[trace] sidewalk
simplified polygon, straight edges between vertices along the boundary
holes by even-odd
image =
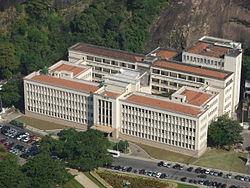
[[[147,152],[137,145],[131,142],[129,142],[129,146],[130,152],[128,155],[135,156],[135,157],[148,158],[148,159],[152,158]]]
[[[84,173],[80,172],[77,170],[73,169],[69,169],[69,173],[70,173],[75,176],[74,178],[83,186],[86,188],[99,188],[96,184],[89,179]]]

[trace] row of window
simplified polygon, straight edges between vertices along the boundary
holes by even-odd
[[[81,102],[85,100],[85,96],[83,96],[69,92],[62,91],[50,88],[44,86],[40,86],[28,83],[26,86],[27,86],[27,94],[35,94],[35,96],[40,97],[44,96],[51,97],[57,97],[61,99],[66,99],[64,100],[70,99],[71,101],[75,101],[79,102],[79,101]]]
[[[88,120],[86,118],[77,116],[73,116],[68,114],[59,113],[54,111],[46,110],[38,108],[32,107],[33,106],[28,106],[27,108],[29,111],[37,113],[42,114],[49,116],[58,118],[66,120],[71,121],[78,123],[82,123],[87,124],[88,122]]]
[[[201,83],[205,83],[205,79],[204,78],[196,77],[188,75],[183,74],[179,74],[171,72],[164,71],[159,69],[152,69],[152,73],[166,76],[174,78],[178,78],[184,80],[192,81]],[[159,79],[155,79],[157,78],[151,80],[157,82],[159,83]],[[162,81],[164,81],[163,79]]]
[[[150,140],[171,145],[184,148],[189,149],[195,150],[193,149],[195,149],[195,145],[190,143],[191,144],[183,142],[170,139],[171,138],[165,138],[152,135],[130,130],[122,128],[122,133],[125,134],[134,136]]]
[[[154,120],[157,116],[159,120],[160,119],[167,122],[172,122],[175,124],[180,124],[191,125],[195,126],[196,125],[196,121],[189,119],[171,115],[163,113],[153,111],[141,108],[131,106],[123,104],[122,105],[122,114],[123,118],[131,117],[135,118],[140,117],[144,118],[148,117],[149,118],[154,117]]]
[[[214,60],[210,59],[195,57],[196,56],[183,55],[183,62],[190,61],[199,63],[203,63],[205,64],[217,66],[224,67],[224,62]]]
[[[91,56],[87,56],[87,60],[89,61],[93,61],[106,64],[115,66],[119,67],[123,67],[132,69],[136,69],[135,65],[133,64],[123,62],[119,62],[114,60],[107,59]]]
[[[102,100],[98,99],[98,123],[102,125],[104,124],[107,125],[112,125],[112,102]]]

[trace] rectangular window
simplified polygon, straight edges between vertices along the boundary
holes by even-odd
[[[102,62],[102,59],[97,57],[95,57],[95,61],[100,62]]]
[[[94,61],[94,57],[92,56],[87,56],[87,60]]]

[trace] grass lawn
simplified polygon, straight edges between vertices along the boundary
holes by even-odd
[[[16,119],[16,120],[24,123],[38,129],[45,130],[61,129],[70,128],[70,127],[60,124],[59,124],[52,122],[42,120],[38,119],[25,116],[22,116]]]
[[[247,169],[245,165],[247,158],[247,154],[241,153],[237,153],[232,150],[230,151],[221,150],[217,149],[212,149],[210,150],[209,150],[204,154],[196,161],[193,164],[202,166],[211,167],[228,171],[234,171],[244,173],[246,173]]]
[[[84,172],[85,175],[93,182],[99,187],[101,188],[105,188],[105,186],[104,186],[94,177],[88,172]]]
[[[244,173],[246,173],[247,169],[245,165],[247,154],[239,153],[234,152],[233,150],[229,151],[218,149],[208,149],[199,159],[180,154],[157,148],[141,144],[136,144],[138,145],[142,148],[150,155],[155,158],[165,160],[179,162],[183,163],[190,164],[198,165],[206,167],[220,169],[228,171],[234,171]]]
[[[148,154],[154,158],[159,159],[170,161],[173,161],[183,163],[191,163],[195,161],[196,159],[192,157],[188,156],[173,152],[162,149],[157,148],[150,146],[142,144],[134,143],[139,146],[147,152]]]
[[[195,186],[190,186],[182,184],[180,184],[180,185],[174,182],[170,182],[165,180],[159,180],[152,178],[144,177],[136,175],[133,175],[121,173],[116,173],[106,170],[101,170],[97,171],[97,173],[98,175],[111,185],[116,188],[123,188],[123,186],[124,182],[128,182],[130,183],[129,188],[177,188],[195,188]]]
[[[196,186],[184,184],[179,184],[178,183],[177,188],[198,188]]]
[[[74,179],[72,179],[63,186],[65,188],[85,188],[79,183],[78,182],[78,181],[73,178]]]

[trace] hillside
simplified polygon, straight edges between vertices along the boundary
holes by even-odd
[[[200,37],[204,35],[209,35],[231,39],[242,42],[245,47],[250,47],[250,5],[249,0],[179,0],[172,0],[169,8],[165,9],[155,22],[151,25],[150,32],[150,36],[145,49],[151,49],[154,47],[159,46],[179,48],[183,48],[189,46]]]

